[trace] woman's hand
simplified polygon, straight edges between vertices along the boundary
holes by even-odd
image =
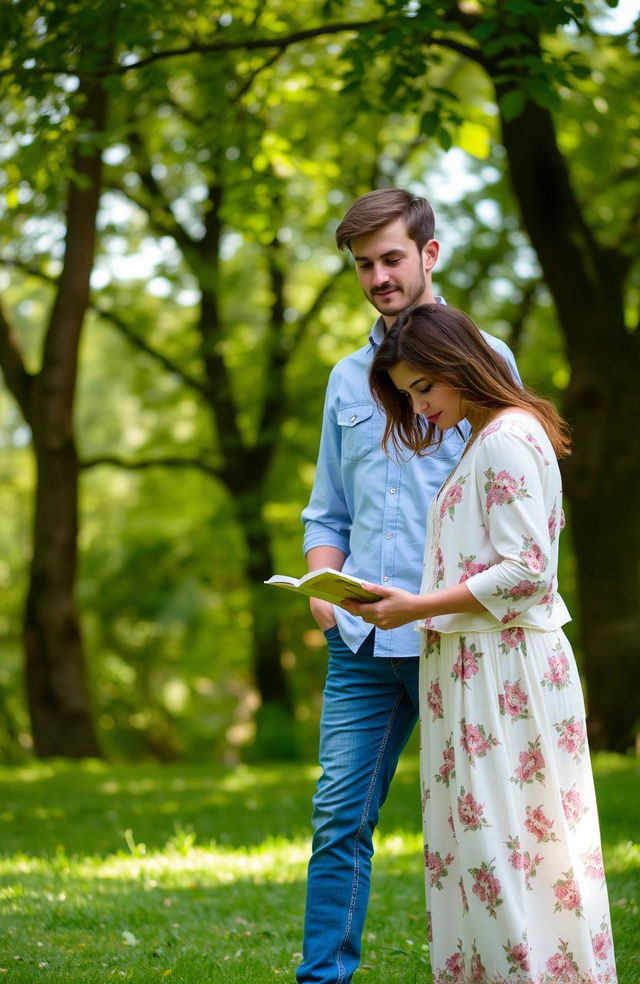
[[[362,617],[364,621],[384,630],[395,628],[425,616],[425,612],[421,610],[420,597],[402,589],[386,587],[369,583],[363,583],[365,588],[381,596],[381,600],[376,602],[363,602],[352,599],[344,599],[341,603],[341,607],[354,615]]]

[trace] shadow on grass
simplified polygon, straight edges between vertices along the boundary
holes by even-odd
[[[132,981],[138,984],[166,979],[179,984],[257,984],[280,979],[292,983],[299,956],[309,835],[310,803],[318,770],[313,766],[287,764],[225,769],[199,765],[143,766],[55,762],[0,770],[0,817],[3,829],[0,893],[4,924],[0,947],[1,978],[13,984]],[[404,757],[381,818],[362,968],[353,984],[427,984],[430,980],[426,958],[417,757],[413,753]],[[638,760],[602,755],[594,760],[620,982],[639,984],[640,809]]]

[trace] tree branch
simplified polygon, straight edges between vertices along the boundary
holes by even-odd
[[[100,466],[107,465],[129,470],[144,470],[156,467],[183,468],[190,468],[198,470],[221,481],[223,477],[221,470],[198,458],[191,459],[174,456],[165,456],[137,461],[128,460],[112,455],[104,455],[80,461],[79,466],[82,471],[87,470]]]
[[[178,376],[186,386],[197,392],[201,397],[208,399],[207,389],[204,383],[191,375],[166,355],[160,352],[135,332],[127,322],[113,312],[102,308],[93,302],[91,306],[95,313],[112,324],[133,346],[153,359],[174,375]]]
[[[193,42],[178,48],[159,50],[147,56],[125,64],[104,66],[94,71],[85,71],[80,67],[73,68],[66,65],[50,66],[35,66],[27,71],[30,77],[41,77],[49,75],[72,75],[79,78],[92,79],[115,75],[122,75],[142,68],[157,61],[194,54],[204,54],[228,52],[243,50],[248,51],[277,48],[283,50],[294,44],[319,37],[347,32],[355,32],[374,27],[381,27],[385,24],[383,18],[365,21],[351,21],[314,27],[273,38],[253,38],[221,40],[208,43]],[[14,76],[25,71],[23,65],[0,70],[0,77]]]
[[[26,421],[29,422],[30,412],[29,401],[32,376],[26,369],[18,336],[12,323],[6,314],[2,303],[0,300],[0,365],[8,388],[16,400]]]

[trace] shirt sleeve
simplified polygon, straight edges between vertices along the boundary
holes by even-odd
[[[347,556],[350,552],[350,534],[352,522],[345,495],[341,464],[341,429],[337,422],[334,397],[335,373],[331,373],[325,400],[320,444],[313,487],[310,499],[301,516],[305,528],[303,546],[305,554],[313,547],[330,546],[338,548]]]
[[[499,355],[503,357],[507,363],[515,380],[522,386],[522,382],[513,353],[504,341],[486,332],[482,332],[485,339]]]
[[[524,432],[507,426],[484,438],[475,455],[475,480],[487,534],[498,559],[492,566],[468,578],[465,583],[476,599],[499,621],[506,624],[516,619],[545,596],[551,587],[554,573],[551,561],[551,538],[544,496],[544,479],[549,463],[537,444],[527,439]]]

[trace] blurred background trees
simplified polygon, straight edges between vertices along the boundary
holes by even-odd
[[[635,423],[638,399],[638,177],[640,162],[637,26],[606,20],[607,5],[508,0],[490,4],[303,3],[175,4],[103,0],[94,4],[15,2],[2,12],[3,245],[0,255],[0,436],[2,440],[0,754],[14,758],[28,753],[171,758],[312,754],[324,669],[324,645],[301,600],[263,588],[271,572],[302,573],[300,511],[310,491],[326,377],[334,361],[364,342],[373,316],[332,237],[350,200],[375,186],[405,185],[433,200],[442,248],[435,288],[513,346],[524,378],[563,405],[576,426],[576,453],[567,470],[569,529],[563,540],[562,588],[575,617],[569,630],[584,672],[596,746],[625,749],[638,725],[639,452]]]

